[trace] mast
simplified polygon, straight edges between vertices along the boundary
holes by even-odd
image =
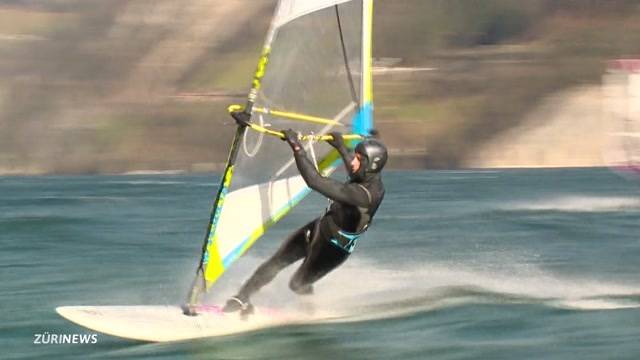
[[[373,15],[373,0],[362,0],[362,51],[361,60],[362,67],[361,88],[361,99],[359,120],[355,122],[354,132],[365,136],[369,135],[373,127],[373,102],[372,69],[372,37]]]
[[[209,253],[210,244],[213,240],[216,224],[221,212],[224,202],[224,198],[230,186],[233,175],[233,171],[242,139],[246,131],[246,126],[238,125],[228,157],[224,172],[211,213],[210,218],[205,235],[201,258],[197,269],[195,278],[189,291],[186,305],[182,307],[185,315],[197,315],[195,308],[200,304],[202,295],[207,291],[207,278],[216,278],[221,275],[223,271],[219,257]],[[270,25],[259,61],[254,76],[248,96],[244,112],[251,116],[253,107],[259,91],[261,87],[261,81],[265,74],[271,50],[271,45],[277,31],[276,25],[273,20]],[[209,267],[205,268],[209,261],[215,261],[220,263],[220,266],[211,267],[212,272]],[[279,0],[274,13],[278,15],[282,0]]]

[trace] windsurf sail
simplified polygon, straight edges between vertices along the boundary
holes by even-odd
[[[251,116],[248,126],[238,126],[230,151],[226,167],[213,206],[203,245],[200,263],[188,300],[189,307],[193,308],[199,303],[201,295],[209,289],[231,264],[247,251],[270,227],[281,219],[310,192],[296,168],[291,149],[279,139],[282,129],[292,129],[304,135],[305,145],[315,160],[320,173],[328,177],[341,163],[338,153],[323,141],[331,137],[326,134],[332,131],[341,131],[353,139],[368,135],[373,125],[372,76],[372,32],[373,0],[280,0],[277,5],[258,64],[246,104],[230,106],[229,111],[244,111]]]
[[[614,170],[631,175],[640,176],[640,59],[618,59],[609,62],[603,81],[605,101],[605,112],[609,127],[609,144],[606,154],[606,160]]]

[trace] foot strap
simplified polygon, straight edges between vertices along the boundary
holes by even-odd
[[[229,299],[230,300],[232,300],[238,303],[240,306],[242,310],[246,310],[249,306],[249,303],[247,302],[242,301],[241,299],[235,296],[234,296]]]

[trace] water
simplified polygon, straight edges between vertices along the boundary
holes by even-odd
[[[183,300],[195,268],[217,177],[166,175],[59,177],[0,177],[0,284],[0,345],[3,359],[39,358],[230,359],[314,359],[337,358],[364,359],[640,359],[640,238],[640,187],[603,169],[553,170],[391,172],[386,175],[387,196],[373,226],[352,257],[342,267],[317,284],[312,306],[350,314],[349,322],[287,326],[224,337],[168,344],[144,344],[98,334],[97,344],[34,344],[34,334],[94,334],[60,318],[53,309],[63,305],[177,304]],[[302,206],[274,228],[219,283],[209,301],[219,303],[230,295],[258,264],[275,249],[289,231],[319,213],[311,204]],[[254,298],[257,305],[299,306],[300,300],[285,288],[291,269]]]

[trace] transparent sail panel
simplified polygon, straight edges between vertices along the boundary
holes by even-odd
[[[301,17],[287,23],[278,29],[271,47],[271,55],[254,108],[310,116],[337,121],[342,125],[333,125],[296,120],[290,118],[254,111],[251,121],[276,130],[293,129],[304,134],[321,134],[336,130],[347,133],[351,131],[351,123],[355,114],[359,109],[361,40],[361,1],[354,1],[337,6],[333,6]],[[235,174],[232,189],[296,175],[298,170],[292,164],[291,150],[279,139],[252,131],[247,131],[236,162]],[[317,159],[322,159],[331,149],[324,142],[313,145]]]
[[[286,23],[310,13],[329,7],[343,3],[354,2],[349,0],[281,0],[279,6],[278,10],[274,17],[273,21],[276,26],[280,27]]]

